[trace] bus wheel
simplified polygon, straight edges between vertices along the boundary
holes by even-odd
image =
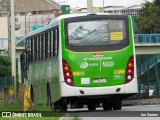
[[[60,101],[54,103],[54,107],[53,111],[58,112],[66,112],[67,110],[67,104],[66,104],[62,102],[58,102]]]
[[[30,93],[31,103],[33,107],[34,105],[34,93],[32,85],[31,88]]]
[[[59,110],[59,106],[57,102],[55,104],[54,102],[53,111],[57,112]]]
[[[110,100],[105,100],[107,101],[103,101],[103,110],[112,110],[112,105]]]
[[[67,104],[64,102],[62,102],[60,106],[60,112],[66,112],[67,110]]]
[[[60,110],[62,112],[66,112],[67,110],[67,105],[63,105]]]
[[[121,110],[122,106],[122,99],[120,98],[114,98],[113,103],[113,110]]]
[[[83,104],[79,104],[75,106],[77,107],[75,108],[83,108]]]
[[[47,97],[47,106],[50,107],[51,107],[51,97],[50,93],[46,93],[48,94]]]
[[[89,103],[88,106],[88,110],[93,111],[97,110],[96,109],[96,104],[92,103],[93,104]]]

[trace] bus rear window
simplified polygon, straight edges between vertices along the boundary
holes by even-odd
[[[125,42],[126,38],[126,30],[125,21],[123,20],[93,20],[95,21],[90,21],[74,22],[68,23],[68,28],[67,26],[68,32],[68,41],[69,45],[74,46],[93,46],[106,45],[119,44]]]

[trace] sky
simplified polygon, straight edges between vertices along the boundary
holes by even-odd
[[[104,6],[121,6],[128,7],[134,5],[141,5],[143,2],[148,1],[154,1],[152,0],[104,0]],[[71,8],[86,8],[87,6],[87,0],[53,0],[55,1],[62,5],[70,5]],[[103,0],[93,0],[93,7],[103,7]]]

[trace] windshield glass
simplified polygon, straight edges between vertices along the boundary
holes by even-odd
[[[69,45],[74,46],[93,46],[106,45],[119,44],[124,42],[126,38],[126,32],[125,21],[123,20],[93,20],[95,21],[90,21],[74,22],[68,23],[68,28],[67,26],[68,32],[68,41]]]

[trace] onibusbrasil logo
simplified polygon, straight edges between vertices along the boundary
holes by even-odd
[[[87,68],[88,67],[88,63],[86,62],[84,62],[80,64],[80,68]]]

